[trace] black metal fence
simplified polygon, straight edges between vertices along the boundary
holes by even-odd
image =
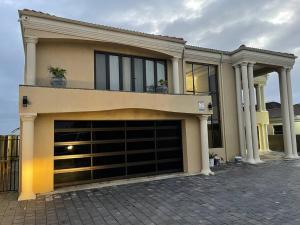
[[[18,191],[19,181],[19,136],[17,135],[6,135],[4,136],[0,136],[0,192],[11,191]]]

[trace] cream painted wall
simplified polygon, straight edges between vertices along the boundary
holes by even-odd
[[[127,110],[119,110],[85,113],[74,113],[52,114],[38,114],[35,123],[34,164],[34,193],[44,193],[52,191],[54,190],[53,181],[54,174],[53,170],[54,166],[53,162],[54,148],[54,120],[158,120],[163,119],[174,120],[172,119],[182,120],[183,153],[184,167],[184,171],[188,173],[198,173],[201,169],[201,162],[200,135],[199,120],[194,116],[175,113],[168,113],[150,110],[125,109]]]
[[[170,57],[164,54],[139,48],[115,44],[86,41],[63,40],[56,40],[40,39],[37,45],[37,85],[46,86],[50,86],[50,79],[51,77],[48,71],[49,66],[58,66],[67,70],[66,79],[67,77],[67,87],[78,88],[83,88],[94,89],[94,51],[100,51],[118,53],[122,54],[138,56],[161,59],[166,59],[168,64],[168,73],[169,83],[172,84],[171,73],[172,75],[172,67]],[[181,70],[179,70],[179,71],[181,75]]]

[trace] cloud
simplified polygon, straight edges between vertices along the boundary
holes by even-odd
[[[286,52],[292,52],[300,56],[300,31],[299,27],[300,21],[300,7],[299,0],[270,0],[266,1],[256,0],[249,1],[231,0],[153,0],[149,1],[143,0],[112,0],[108,1],[90,0],[62,0],[58,1],[36,0],[0,0],[0,20],[5,22],[0,23],[1,34],[0,39],[0,106],[0,133],[5,133],[18,126],[18,110],[17,106],[18,86],[23,81],[24,56],[17,10],[27,8],[45,12],[68,18],[130,29],[144,32],[164,34],[172,36],[183,37],[190,44],[225,50],[232,50],[243,44],[251,46]],[[266,89],[266,100],[279,100],[278,80],[276,74],[271,74]],[[294,102],[300,102],[300,75],[300,63],[298,59],[292,71]]]

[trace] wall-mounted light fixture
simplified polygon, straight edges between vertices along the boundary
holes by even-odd
[[[23,107],[27,107],[29,104],[28,97],[27,96],[23,96],[23,100],[22,101]]]
[[[208,103],[208,109],[211,110],[212,110],[213,106],[212,108],[212,103]]]

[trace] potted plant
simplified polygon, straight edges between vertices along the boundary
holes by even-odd
[[[210,167],[214,167],[214,163],[216,162],[214,162],[216,155],[217,157],[217,154],[211,153],[209,155],[209,165]]]
[[[168,81],[166,80],[161,79],[160,81],[159,79],[159,85],[157,87],[157,92],[162,93],[168,93]]]
[[[49,66],[48,70],[52,77],[51,78],[51,85],[54,87],[62,88],[66,87],[66,76],[65,78],[66,71],[65,69],[58,67]]]

